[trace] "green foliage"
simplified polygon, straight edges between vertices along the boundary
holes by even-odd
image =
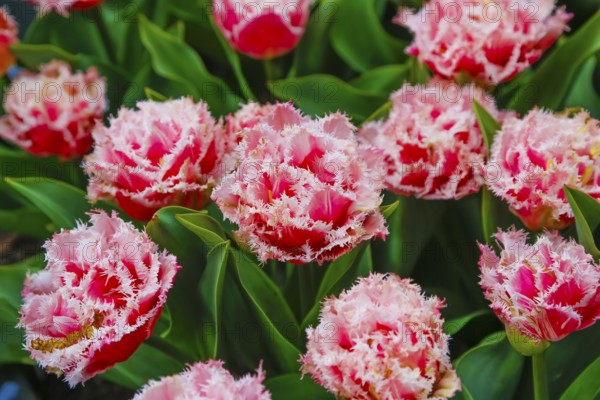
[[[352,68],[357,71],[362,72],[387,64],[397,64],[406,59],[404,52],[406,44],[388,34],[384,29],[376,13],[373,0],[347,0],[340,3],[335,16],[335,21],[332,26],[330,34],[332,44],[337,54]],[[356,33],[357,21],[361,21],[360,35]]]
[[[554,110],[560,109],[574,77],[588,59],[600,51],[600,11],[597,11],[585,24],[550,53],[535,71],[526,86],[519,90],[513,98],[509,106],[520,113],[524,113],[536,105]]]
[[[454,364],[461,379],[463,387],[463,393],[458,394],[455,398],[501,400],[511,398],[515,392],[524,364],[524,358],[513,350],[504,333],[498,332],[486,338],[477,346],[464,353]]]
[[[23,338],[23,333],[21,329],[16,327],[19,319],[19,311],[21,304],[21,296],[20,292],[27,273],[34,273],[43,267],[43,257],[40,255],[25,260],[13,265],[4,265],[0,266],[0,323],[2,339],[0,342],[0,363],[15,363],[34,364],[33,360],[30,359],[28,353],[22,348]]]
[[[600,251],[597,247],[594,240],[593,233],[600,223],[600,203],[595,199],[583,192],[565,186],[564,190],[575,215],[577,232],[580,243],[585,247],[586,251],[590,254],[597,260],[600,258]]]
[[[210,73],[199,55],[180,37],[173,36],[150,21],[145,16],[140,16],[139,22],[140,36],[143,44],[150,54],[153,68],[158,75],[168,80],[178,84],[179,95],[185,96],[191,93],[194,98],[205,100],[209,105],[211,110],[219,116],[235,110],[242,100],[232,92],[225,82]]]

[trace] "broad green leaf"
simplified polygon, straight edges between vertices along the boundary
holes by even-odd
[[[222,302],[221,323],[218,342],[220,343],[218,348],[219,358],[223,359],[229,366],[236,365],[244,368],[248,371],[256,369],[260,362],[264,362],[264,366],[269,372],[269,376],[279,369],[279,360],[271,355],[276,349],[273,344],[272,334],[268,327],[258,318],[253,302],[249,300],[244,288],[240,285],[234,261],[234,256],[230,251],[228,270],[224,279]],[[200,333],[204,335],[215,335],[217,330],[208,319],[208,324]]]
[[[492,235],[496,233],[498,226],[495,220],[496,213],[495,206],[494,197],[490,190],[485,187],[483,187],[481,191],[482,200],[481,201],[481,208],[482,226],[483,234],[485,242],[489,244],[493,242],[492,239]]]
[[[557,399],[559,394],[564,393],[577,379],[590,364],[594,363],[600,354],[600,341],[597,340],[600,334],[600,324],[596,324],[583,330],[571,333],[570,335],[558,342],[553,343],[545,352],[546,364],[547,364],[550,393],[556,394]],[[595,397],[587,397],[593,399]],[[579,397],[583,399],[586,397]]]
[[[132,389],[139,389],[150,380],[157,380],[165,376],[176,374],[181,372],[185,369],[185,365],[161,351],[147,344],[142,343],[129,359],[116,365],[101,375],[103,378]]]
[[[0,229],[5,232],[15,233],[38,238],[46,238],[51,234],[49,218],[44,213],[37,209],[30,207],[23,207],[16,209],[0,209]]]
[[[8,303],[6,304],[16,310],[20,309],[22,302],[21,290],[22,290],[25,278],[28,272],[34,273],[42,269],[45,264],[44,257],[40,250],[40,254],[27,259],[15,264],[9,265],[0,265],[0,299],[3,299]]]
[[[385,219],[389,219],[398,208],[400,204],[398,200],[393,203],[388,205],[386,205],[381,207],[380,210]]]
[[[340,4],[343,4],[343,0],[323,0],[318,2],[316,7],[312,12],[306,27],[305,33],[293,54],[294,58],[292,67],[288,78],[296,76],[303,76],[319,72],[332,72],[336,65],[335,55],[329,41],[329,34],[332,24],[337,20]]]
[[[269,89],[277,98],[283,101],[293,100],[305,113],[312,115],[321,115],[342,110],[353,118],[353,122],[357,124],[361,122],[380,106],[387,101],[387,95],[373,94],[353,87],[335,76],[322,74],[316,74],[309,76],[270,82]]]
[[[532,89],[528,96],[524,96],[519,91],[508,106],[522,114],[526,112],[534,106],[542,107],[556,110],[560,108],[571,85],[572,79],[587,59],[600,51],[600,11],[597,11],[585,24],[554,49],[541,63],[534,73],[528,85]]]
[[[122,67],[126,67],[128,71],[135,72],[149,62],[149,56],[142,45],[140,40],[136,22],[136,14],[139,12],[144,12],[144,6],[149,3],[153,3],[152,6],[158,5],[159,1],[150,2],[142,0],[135,0],[124,2],[117,0],[103,1],[100,7],[96,9],[99,12],[93,14],[92,21],[103,34],[103,42],[109,52],[112,63]]]
[[[177,206],[168,206],[157,211],[148,223],[146,227],[146,231],[153,240],[156,243],[162,248],[177,256],[180,265],[191,265],[195,266],[198,261],[198,256],[201,254],[208,255],[208,250],[199,248],[197,236],[184,227],[175,217],[189,214],[195,214],[200,212],[196,210]]]
[[[37,256],[33,257],[12,265],[4,265],[0,266],[0,324],[2,339],[0,342],[0,364],[5,363],[17,363],[34,364],[26,352],[22,349],[23,339],[23,332],[21,328],[16,328],[19,318],[19,314],[18,310],[21,308],[22,300],[21,292],[27,272],[34,273],[42,269],[44,265],[44,259],[42,253]]]
[[[575,189],[565,186],[564,190],[575,217],[576,221],[576,225],[579,243],[584,246],[587,252],[597,260],[600,258],[600,252],[595,243],[593,233],[600,223],[600,203],[595,199],[585,193]]]
[[[594,72],[596,69],[598,64],[597,55],[595,58],[591,58],[585,62],[582,68],[570,89],[569,93],[565,101],[565,107],[580,107],[589,111],[592,117],[597,119],[600,118],[600,95],[596,90],[593,83]]]
[[[0,342],[0,364],[17,363],[35,365],[35,362],[30,358],[28,353],[23,348],[23,330],[20,328],[16,328],[19,318],[18,310],[8,303],[6,299],[0,297],[0,326],[2,338]]]
[[[468,389],[468,396],[474,399],[497,400],[503,400],[512,398],[521,377],[524,361],[524,357],[515,352],[508,341],[504,332],[498,332],[487,338],[480,344],[463,354],[455,363],[455,367],[463,387]],[[454,399],[468,398],[460,392]]]
[[[171,330],[173,323],[171,314],[169,309],[169,305],[165,304],[162,311],[160,316],[154,328],[153,335],[163,339],[167,337]]]
[[[368,243],[365,251],[358,265],[357,270],[356,278],[370,275],[373,271],[373,261],[370,242]],[[354,282],[350,282],[351,285]]]
[[[220,70],[222,68],[232,67],[229,63],[229,55],[227,54],[219,37],[220,33],[212,24],[213,16],[212,0],[197,0],[193,1],[185,0],[169,0],[167,5],[169,14],[186,21],[186,42],[198,52],[207,63],[216,64]],[[234,51],[230,48],[234,55],[238,55]]]
[[[403,64],[388,65],[369,70],[358,77],[350,81],[349,84],[356,88],[370,93],[379,94],[384,94],[388,95],[392,92],[400,88],[408,79],[411,66],[408,62]]]
[[[85,197],[85,193],[79,189],[62,182],[48,179],[28,178],[4,178],[9,186],[43,212],[59,228],[71,229],[75,227],[76,221],[85,218],[85,214],[91,208]]]
[[[473,312],[464,316],[445,321],[443,329],[445,333],[451,336],[456,334],[462,330],[467,324],[478,317],[489,314],[489,310],[479,310],[474,312]]]
[[[207,346],[210,358],[217,358],[219,343],[219,339],[221,328],[221,301],[223,293],[223,288],[229,253],[230,241],[225,241],[215,246],[208,256],[207,264],[199,284],[199,293],[207,306],[212,318],[212,322],[215,328],[215,335],[206,335],[209,342]]]
[[[480,128],[482,132],[488,156],[489,157],[490,151],[495,135],[501,128],[500,124],[496,120],[477,100],[473,100],[473,108]],[[482,215],[482,224],[484,239],[488,244],[491,240],[491,237],[497,228],[495,217],[496,213],[494,209],[493,195],[485,186],[482,190],[482,201],[481,205]]]
[[[212,2],[209,0],[169,0],[167,3],[168,11],[172,13],[178,17],[187,21],[192,21],[200,25],[206,26],[210,25],[209,18],[213,11],[212,8]]]
[[[350,252],[343,255],[330,263],[327,267],[327,271],[321,283],[316,299],[318,301],[331,293],[331,291],[342,278],[355,262],[359,262],[362,255],[366,248],[366,243],[362,243]]]
[[[24,43],[35,45],[45,45],[50,43],[68,53],[76,55],[79,54],[85,54],[92,55],[109,62],[111,61],[111,56],[107,47],[108,41],[104,31],[100,30],[97,19],[98,11],[93,11],[89,13],[76,13],[68,17],[61,16],[55,13],[48,13],[35,19],[31,25],[26,31]]]
[[[140,16],[139,21],[140,36],[143,44],[151,55],[153,67],[157,74],[169,80],[179,83],[183,95],[190,92],[196,99],[204,99],[215,114],[220,115],[236,110],[242,99],[234,94],[223,81],[210,73],[197,53],[181,39],[166,32],[151,22],[145,16]]]
[[[360,72],[366,71],[387,64],[397,64],[408,58],[404,52],[406,44],[388,34],[383,27],[376,13],[374,0],[347,0],[341,3],[330,33],[331,42],[338,55],[353,69]],[[360,31],[357,33],[357,24],[360,20]]]
[[[17,43],[11,47],[11,49],[21,63],[22,63],[27,67],[34,70],[38,69],[39,65],[47,63],[55,59],[63,60],[71,64],[75,64],[79,62],[80,58],[79,56],[69,53],[61,48],[52,44],[37,44]]]
[[[190,214],[176,215],[176,219],[186,228],[190,230],[212,249],[215,246],[227,239],[223,229],[219,223],[205,212],[195,212],[197,213]]]
[[[281,375],[268,379],[265,383],[266,388],[271,392],[273,399],[300,400],[333,400],[336,398],[324,388],[316,383],[309,375],[302,376],[298,373],[289,373],[291,374]]]
[[[477,118],[478,124],[483,134],[484,139],[487,152],[489,154],[494,138],[496,134],[501,128],[500,124],[489,113],[477,100],[473,100],[473,107]]]
[[[167,299],[167,303],[171,318],[171,327],[164,339],[181,350],[188,352],[191,358],[204,358],[208,357],[201,334],[203,321],[198,315],[198,310],[202,310],[202,303],[198,295],[198,287],[210,248],[204,245],[199,238],[187,229],[177,220],[176,216],[199,213],[198,211],[181,207],[172,206],[163,208],[156,213],[146,227],[146,232],[161,249],[165,249],[177,257],[178,264],[183,267],[178,273],[172,288]]]
[[[0,159],[2,163],[0,167],[0,178],[7,178],[34,177],[40,180],[48,178],[67,182],[79,187],[85,187],[86,183],[79,162],[61,162],[55,157],[38,157],[20,149],[13,149],[0,145]],[[5,183],[1,182],[0,188]]]
[[[267,335],[268,343],[273,357],[282,371],[292,372],[297,371],[299,367],[298,360],[300,352],[295,343],[300,337],[300,330],[293,314],[287,302],[279,289],[256,263],[250,260],[243,252],[232,249],[235,267],[239,281],[241,287],[254,308],[263,329]]]
[[[398,209],[387,219],[389,234],[385,241],[376,239],[372,242],[374,262],[379,272],[392,272],[404,277],[410,277],[422,253],[434,233],[438,230],[438,226],[447,206],[446,202],[440,201],[424,200],[401,196],[394,196],[388,193],[386,197],[387,201],[399,201]]]
[[[598,378],[600,375],[600,356],[582,372],[563,394],[559,399],[562,400],[597,399],[600,394],[600,381]]]
[[[339,257],[326,266],[327,269],[319,287],[313,306],[302,322],[301,327],[303,330],[307,327],[316,323],[321,305],[321,301],[327,296],[333,294],[337,295],[335,289],[346,285],[341,283],[353,284],[358,276],[358,270],[368,245],[369,244],[364,242],[351,251]]]

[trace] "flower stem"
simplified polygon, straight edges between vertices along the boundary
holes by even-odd
[[[265,59],[263,62],[266,80],[268,82],[274,81],[278,79],[279,79],[279,69],[274,59]]]
[[[548,400],[549,398],[547,375],[546,365],[544,356],[544,352],[540,353],[532,356],[533,381],[534,387],[534,400]]]

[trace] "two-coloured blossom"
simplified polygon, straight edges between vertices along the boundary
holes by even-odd
[[[485,296],[491,303],[491,307],[508,328],[513,328],[535,342],[560,340],[573,332],[591,326],[600,316],[600,268],[582,246],[571,240],[565,240],[555,231],[546,231],[531,245],[527,244],[528,233],[513,228],[505,232],[499,230],[495,237],[501,252],[499,257],[490,246],[480,244],[481,255],[479,263],[481,271],[481,285],[485,291]]]
[[[462,387],[449,359],[448,337],[442,330],[443,320],[440,314],[443,303],[438,297],[424,297],[418,285],[394,275],[373,274],[361,279],[351,288],[345,291],[337,298],[333,297],[325,300],[322,307],[318,326],[307,330],[308,337],[307,352],[301,359],[303,373],[308,373],[320,384],[338,397],[345,399],[385,400],[408,399],[443,399],[452,397]]]
[[[581,110],[572,116],[567,112],[555,114],[539,109],[533,109],[522,120],[514,116],[505,120],[494,141],[492,149],[489,169],[497,170],[497,176],[488,180],[489,187],[498,196],[507,201],[513,213],[517,215],[529,229],[536,230],[543,228],[561,229],[574,222],[574,215],[563,190],[564,185],[580,190],[595,198],[600,198],[600,122],[591,118],[587,112]]]
[[[454,83],[436,79],[425,85],[414,86],[407,83],[391,96],[392,108],[387,120],[365,124],[359,133],[359,137],[382,152],[387,171],[385,179],[386,187],[395,193],[429,199],[458,199],[478,191],[484,182],[483,169],[486,157],[484,142],[472,105],[474,99],[484,106],[492,115],[497,117],[498,113],[493,99],[482,90],[474,85],[460,86]]]
[[[210,360],[204,363],[196,363],[180,374],[163,378],[158,381],[150,381],[132,400],[270,400],[272,395],[264,388],[263,383],[265,376],[260,366],[256,375],[246,375],[237,380],[223,367],[223,362],[218,360]]]
[[[7,70],[15,63],[15,55],[10,51],[10,46],[16,43],[18,39],[17,36],[18,32],[17,23],[5,7],[0,7],[0,77],[6,74]]]
[[[417,13],[403,8],[393,22],[406,27],[414,33],[414,40],[407,49],[407,53],[417,57],[436,73],[446,78],[459,78],[461,74],[466,74],[473,79],[494,85],[511,79],[520,72],[536,62],[561,34],[568,29],[567,23],[573,17],[562,7],[556,9],[555,0],[543,0],[537,1],[523,0],[468,1],[464,0],[428,0]]]
[[[48,371],[61,375],[72,386],[85,381],[131,356],[144,340],[149,337],[158,318],[179,267],[174,256],[159,250],[146,234],[120,219],[114,211],[111,217],[101,210],[89,214],[91,225],[80,223],[73,230],[63,230],[45,243],[47,265],[43,270],[27,277],[22,291],[23,301],[19,326],[25,330],[25,346],[34,360]]]
[[[44,14],[52,12],[55,12],[64,16],[68,16],[70,11],[75,10],[86,10],[100,5],[104,0],[27,0],[34,5],[40,14]]]
[[[243,130],[247,128],[252,128],[263,120],[263,118],[270,114],[275,107],[269,103],[261,104],[251,101],[242,106],[241,108],[234,113],[227,116],[225,128],[229,137],[235,137],[237,142],[241,141]]]
[[[5,92],[4,105],[6,115],[0,118],[0,137],[14,143],[20,147],[38,156],[57,156],[63,161],[83,156],[88,152],[92,144],[91,131],[96,121],[102,118],[107,106],[104,78],[100,77],[96,69],[92,67],[85,72],[72,73],[71,67],[66,63],[56,60],[41,67],[40,73],[22,72],[11,84]]]
[[[122,108],[116,118],[111,118],[109,128],[98,124],[93,132],[95,143],[94,151],[85,158],[84,169],[91,178],[88,188],[89,200],[107,199],[114,200],[129,215],[140,220],[149,220],[159,208],[169,205],[180,205],[200,209],[209,199],[209,192],[225,171],[227,155],[233,143],[233,138],[228,137],[220,121],[215,121],[204,102],[195,103],[190,97],[161,103],[150,101],[139,102],[136,110]]]
[[[280,56],[292,50],[298,43],[303,35],[310,12],[310,6],[313,0],[282,0],[278,1],[258,0],[213,0],[213,12],[217,26],[232,47],[238,51],[251,57],[259,59],[269,59]]]
[[[384,219],[380,212],[382,181],[382,168],[374,154],[359,145],[354,136],[355,129],[346,116],[339,113],[316,119],[305,117],[290,104],[278,104],[259,124],[245,130],[237,151],[240,162],[237,169],[228,174],[213,192],[212,197],[225,217],[238,225],[237,238],[257,253],[261,262],[271,258],[298,263],[319,262],[334,259],[354,248],[359,242],[376,237],[385,237],[387,233]]]

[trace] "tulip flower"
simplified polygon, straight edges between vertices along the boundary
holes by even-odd
[[[521,119],[515,116],[506,119],[496,137],[491,151],[490,168],[498,172],[493,179],[489,179],[487,183],[493,193],[508,202],[512,212],[518,216],[529,229],[538,230],[543,228],[562,229],[574,222],[574,215],[563,190],[564,185],[583,191],[596,199],[600,199],[600,123],[583,110],[571,115],[567,112],[555,114],[535,108]]]
[[[307,352],[301,359],[303,373],[307,373],[338,398],[376,400],[419,399],[448,399],[461,389],[460,381],[450,362],[448,346],[448,336],[442,332],[443,320],[439,314],[444,302],[436,297],[424,297],[418,285],[394,275],[373,274],[368,277],[360,278],[356,284],[336,298],[332,296],[323,302],[318,326],[307,330],[308,339]]]
[[[195,103],[190,97],[161,103],[150,101],[139,102],[136,110],[122,108],[116,118],[111,118],[109,127],[98,125],[93,132],[95,143],[94,151],[85,158],[84,168],[90,179],[88,194],[89,200],[96,201],[100,199],[113,200],[131,217],[145,221],[149,220],[158,209],[170,205],[180,205],[193,208],[202,208],[209,200],[210,190],[225,172],[228,156],[234,139],[228,137],[220,121],[215,121],[204,102]]]
[[[54,61],[41,67],[40,74],[24,71],[14,80],[5,92],[4,105],[6,115],[0,118],[0,137],[38,156],[57,156],[64,161],[80,157],[88,152],[92,144],[91,130],[107,109],[105,79],[99,76],[97,71],[93,66],[85,72],[72,73],[70,65],[60,61]]]
[[[486,159],[486,152],[482,133],[473,110],[472,101],[476,100],[485,107],[493,116],[499,117],[494,101],[481,89],[474,85],[460,86],[454,83],[438,79],[434,79],[426,85],[415,86],[406,84],[391,96],[392,107],[388,119],[365,124],[359,133],[360,138],[372,145],[383,153],[386,169],[385,183],[387,189],[401,195],[411,195],[426,199],[459,199],[465,196],[479,191],[484,182],[484,167]]]
[[[120,219],[114,211],[111,217],[102,211],[90,213],[90,226],[79,222],[75,229],[63,230],[45,243],[47,266],[42,270],[27,277],[22,291],[23,301],[19,326],[25,330],[25,347],[41,367],[60,376],[71,386],[81,383],[129,358],[151,333],[160,314],[179,267],[175,257],[159,249],[146,234]]]
[[[476,2],[461,0],[428,0],[417,13],[407,9],[402,9],[394,21],[398,24],[407,27],[414,35],[413,43],[406,49],[408,54],[416,57],[437,74],[448,79],[460,79],[462,75],[489,85],[496,85],[514,78],[517,74],[537,61],[562,33],[568,29],[567,24],[573,15],[566,12],[564,7],[557,8],[554,0],[533,1],[529,0],[501,0]]]
[[[133,400],[271,400],[271,395],[263,385],[265,376],[260,366],[255,376],[247,375],[236,380],[223,366],[223,362],[218,360],[210,360],[204,363],[196,363],[180,374],[163,378],[158,381],[151,381],[140,390]]]
[[[285,0],[274,2],[266,0],[213,0],[213,12],[217,26],[225,38],[233,48],[242,53],[257,59],[269,59],[280,56],[294,49],[303,35],[310,12],[310,6],[313,0]]]
[[[290,104],[278,104],[260,123],[243,131],[243,136],[237,148],[239,163],[236,169],[224,177],[220,185],[214,189],[212,196],[225,217],[238,225],[237,238],[256,252],[260,260],[275,259],[297,263],[321,262],[334,259],[349,251],[362,241],[377,237],[385,237],[387,233],[384,219],[380,212],[383,168],[375,154],[359,145],[354,135],[355,129],[344,115],[337,113],[314,120],[304,116]]]

